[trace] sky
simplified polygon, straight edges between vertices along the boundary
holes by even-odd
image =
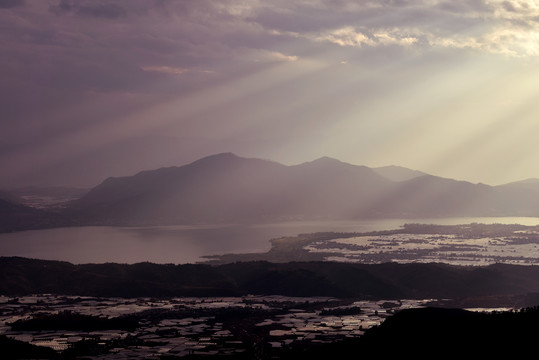
[[[372,167],[398,165],[444,177],[495,185],[539,176],[539,86],[539,2],[526,0],[491,1],[487,0],[363,0],[214,0],[0,0],[0,187],[39,185],[95,186],[109,176],[125,176],[144,170],[184,164],[214,153],[233,152],[240,156],[263,158],[293,165],[328,155],[345,162]]]

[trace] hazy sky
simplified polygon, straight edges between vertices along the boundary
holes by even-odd
[[[186,163],[213,153],[231,151],[241,156],[266,158],[291,165],[324,156],[373,167],[395,164],[446,177],[495,184],[539,176],[539,1],[447,0],[384,0],[362,1],[340,0],[184,0],[61,0],[0,0],[0,185],[47,184],[95,185],[107,176],[130,175],[141,170]]]

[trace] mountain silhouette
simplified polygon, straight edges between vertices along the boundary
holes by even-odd
[[[539,180],[533,179],[497,186],[490,186],[434,176],[417,171],[394,166],[373,169],[350,164],[326,157],[297,165],[288,166],[268,160],[239,157],[229,152],[205,157],[183,166],[144,171],[131,176],[109,178],[77,200],[70,202],[66,208],[52,212],[41,211],[15,203],[14,198],[7,195],[1,196],[0,209],[4,215],[0,230],[8,231],[32,228],[80,225],[145,225],[231,223],[252,223],[303,220],[348,220],[372,218],[424,218],[462,216],[539,216]]]
[[[520,190],[527,190],[539,193],[539,179],[534,178],[530,178],[530,179],[523,180],[509,183],[503,185],[499,185],[500,188],[508,189],[512,189],[517,191]]]
[[[427,175],[426,173],[420,171],[414,170],[409,169],[401,166],[389,165],[391,166],[386,166],[374,168],[373,169],[376,173],[387,178],[387,179],[395,181],[404,181],[412,179],[420,176]]]
[[[358,204],[369,201],[392,185],[391,181],[382,177],[367,167],[350,165],[333,159],[325,158],[294,166],[287,166],[266,160],[242,158],[230,153],[224,153],[207,157],[181,167],[172,167],[142,172],[130,177],[109,178],[72,204],[71,209],[79,216],[99,222],[182,222],[265,221],[322,218],[338,218],[347,217],[357,211]]]
[[[326,157],[297,165],[287,166],[271,161],[252,158],[243,158],[230,153],[222,153],[206,157],[186,165],[141,172],[133,176],[109,178],[72,204],[69,209],[71,215],[89,224],[162,224],[185,223],[252,222],[316,219],[347,219],[401,217],[483,216],[539,216],[539,193],[534,186],[492,186],[438,177],[399,167],[371,168],[353,165]]]

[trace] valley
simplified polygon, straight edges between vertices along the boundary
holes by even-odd
[[[182,357],[189,355],[250,358],[256,350],[274,356],[291,349],[307,348],[313,344],[326,344],[349,338],[359,338],[367,329],[380,324],[386,318],[396,311],[425,306],[430,300],[376,301],[358,301],[319,297],[251,296],[236,297],[174,298],[169,299],[139,298],[131,299],[44,295],[36,295],[13,298],[0,297],[0,335],[41,347],[47,347],[56,351],[79,356],[90,355],[92,359],[112,359]],[[81,317],[110,322],[117,320],[115,324],[100,328],[90,329],[81,324]],[[60,325],[61,321],[71,324],[71,328]],[[51,320],[56,325],[51,329]],[[131,325],[124,328],[121,324]]]
[[[327,262],[274,264],[261,262],[232,264],[212,267],[207,265],[103,264],[72,265],[67,263],[15,258],[0,258],[0,334],[3,355],[7,359],[127,359],[138,358],[168,360],[178,359],[323,359],[331,354],[347,359],[362,354],[429,352],[440,346],[451,346],[449,352],[489,352],[482,347],[485,341],[532,338],[537,332],[532,325],[538,315],[539,295],[538,270],[533,266],[506,265],[475,268],[433,264],[392,264],[364,265]],[[513,350],[510,342],[501,342],[496,351],[517,353],[529,350],[530,341]],[[408,348],[405,344],[417,344],[422,338],[430,341],[419,349]],[[476,343],[470,344],[468,333],[477,328]],[[387,340],[394,347],[380,349]]]

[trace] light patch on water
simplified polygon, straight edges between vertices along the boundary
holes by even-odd
[[[522,265],[539,264],[539,239],[512,236],[478,237],[467,238],[449,234],[392,234],[390,235],[379,235],[361,236],[349,238],[340,238],[312,243],[304,248],[307,252],[326,254],[325,260],[343,262],[376,263],[389,261],[399,263],[415,262],[420,263],[442,262],[454,265],[477,265],[481,266],[497,263],[502,263]]]

